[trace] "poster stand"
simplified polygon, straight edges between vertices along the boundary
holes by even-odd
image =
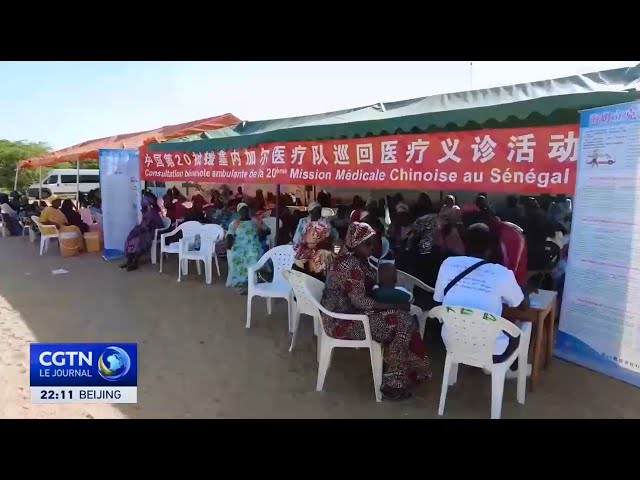
[[[104,242],[103,257],[105,261],[119,259],[125,257],[124,245],[129,232],[138,224],[141,210],[141,189],[138,151],[133,149],[99,149],[100,188],[102,205],[103,238]]]
[[[571,236],[560,322],[554,352],[555,356],[640,387],[640,313],[637,308],[640,301],[640,203],[640,101],[587,110],[580,113],[580,145]]]

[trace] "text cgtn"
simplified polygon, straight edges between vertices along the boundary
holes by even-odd
[[[74,351],[62,352],[63,351],[53,352],[45,351],[40,354],[39,361],[42,366],[49,367],[53,365],[61,367],[64,366],[81,366],[85,365],[90,366],[92,365],[92,352],[87,353]]]

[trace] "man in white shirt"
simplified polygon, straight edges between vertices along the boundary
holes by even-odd
[[[469,226],[463,237],[467,256],[448,257],[440,267],[433,297],[434,301],[446,306],[461,306],[480,309],[491,313],[501,317],[503,304],[513,307],[526,307],[528,302],[512,271],[501,265],[486,261],[490,256],[492,240],[490,231],[487,225],[480,223]],[[499,363],[507,358],[518,347],[519,337],[512,337],[502,331],[497,338],[494,349],[493,363]],[[442,338],[446,341],[447,333],[446,324],[442,328]],[[517,362],[510,368],[517,370]],[[458,277],[465,272],[468,272],[462,277]]]

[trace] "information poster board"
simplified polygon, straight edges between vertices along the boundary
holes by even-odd
[[[560,323],[554,354],[559,357],[640,387],[640,101],[594,109],[580,112],[580,143],[571,236]]]
[[[102,205],[102,212],[104,247],[103,256],[105,260],[110,260],[124,257],[124,244],[129,233],[138,223],[141,209],[141,188],[138,150],[130,149],[99,149],[100,186]]]

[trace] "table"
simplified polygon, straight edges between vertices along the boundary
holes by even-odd
[[[539,289],[537,293],[530,295],[530,307],[524,311],[517,308],[507,307],[503,308],[503,317],[511,321],[519,320],[532,322],[533,330],[530,348],[533,357],[532,366],[532,371],[530,381],[530,390],[534,391],[538,383],[539,375],[544,362],[544,369],[548,365],[551,359],[554,343],[554,331],[557,302],[557,292]],[[543,349],[545,352],[543,359]]]

